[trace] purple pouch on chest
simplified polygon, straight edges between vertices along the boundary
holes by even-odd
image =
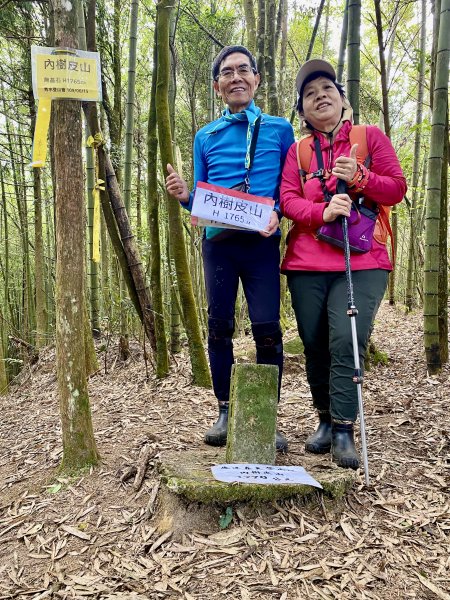
[[[348,231],[350,251],[359,254],[368,252],[372,248],[373,235],[378,212],[372,210],[363,205],[356,207],[352,206],[350,217],[348,219]],[[341,219],[336,219],[335,221],[322,225],[317,232],[317,238],[344,249],[342,225]]]

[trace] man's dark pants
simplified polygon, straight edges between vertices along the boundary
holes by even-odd
[[[258,233],[233,232],[230,237],[217,241],[204,238],[202,243],[205,279],[208,302],[208,351],[215,395],[220,402],[227,402],[229,397],[231,370],[234,361],[232,336],[234,332],[235,303],[240,279],[247,302],[252,331],[256,346],[256,359],[258,364],[273,364],[279,367],[279,384],[281,380],[283,364],[282,336],[279,322],[280,288],[279,263],[279,252],[280,236],[265,238]]]

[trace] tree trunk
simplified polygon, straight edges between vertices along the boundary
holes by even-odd
[[[409,225],[410,223],[408,253],[406,292],[405,305],[410,312],[415,304],[415,276],[417,267],[416,260],[416,256],[417,240],[421,233],[417,228],[417,204],[421,154],[422,123],[423,101],[425,78],[426,24],[426,0],[421,0],[422,10],[421,14],[420,53],[420,58],[418,78],[418,90],[416,112],[413,165],[412,168],[412,186],[411,203]]]
[[[384,131],[386,136],[390,138],[390,127],[389,108],[388,95],[387,76],[385,56],[385,48],[383,38],[383,29],[380,0],[374,0],[376,20],[376,27],[380,65],[380,73],[382,96],[383,118]]]
[[[123,122],[122,111],[122,94],[121,63],[120,59],[121,51],[121,30],[120,26],[121,18],[121,0],[114,0],[113,33],[113,57],[112,55],[114,82],[113,80],[114,91],[113,95],[114,99],[114,105],[111,111],[107,112],[109,129],[111,142],[111,159],[113,163],[117,179],[120,183],[122,180],[122,171],[121,146]]]
[[[286,84],[287,47],[288,37],[288,19],[287,0],[280,0],[279,15],[281,27],[280,61],[279,64],[279,87],[280,115],[285,115],[289,100],[287,97]]]
[[[95,159],[96,149],[92,146],[86,146],[86,158],[88,209],[88,241],[89,257],[88,255],[90,298],[90,318],[91,328],[94,335],[100,333],[100,326],[99,317],[100,313],[99,306],[98,281],[98,263],[93,260],[93,254],[94,248],[93,244],[94,238],[94,188],[96,183],[95,164]]]
[[[378,44],[380,67],[380,74],[382,94],[383,118],[383,122],[385,134],[390,138],[390,118],[387,81],[388,80],[386,68],[385,49],[383,38],[383,29],[380,0],[374,0],[376,23],[376,28]],[[394,255],[397,255],[398,220],[397,215],[397,208],[394,206],[391,213],[391,223],[394,246]],[[395,305],[395,286],[396,274],[394,261],[394,257],[392,257],[393,268],[389,275],[389,304]],[[359,94],[359,70],[358,72],[358,96]],[[359,67],[359,53],[358,55],[358,69]],[[359,113],[358,115],[358,123],[359,121]],[[354,76],[357,74],[354,71]]]
[[[325,9],[325,20],[324,33],[323,40],[322,55],[322,59],[324,59],[327,53],[327,46],[328,36],[329,22],[330,4],[330,0],[327,0],[326,6]]]
[[[102,311],[104,315],[110,323],[112,318],[111,305],[111,279],[110,256],[110,247],[107,232],[107,227],[103,211],[101,215],[101,289]]]
[[[98,276],[98,262],[94,260],[94,220],[95,200],[94,191],[97,175],[95,165],[96,150],[92,144],[85,143],[85,148],[87,193],[88,203],[88,256],[87,260],[89,284],[89,293],[90,303],[86,297],[86,307],[85,314],[86,322],[84,327],[86,339],[86,372],[88,376],[94,373],[98,368],[98,364],[93,337],[94,336],[98,337],[100,333],[99,311]],[[78,42],[79,46],[82,50],[86,50],[87,46],[84,9],[82,1],[76,0],[75,4],[76,9],[78,36]],[[89,127],[86,123],[86,128],[89,136]],[[90,317],[89,319],[88,306],[90,306]]]
[[[316,38],[324,5],[326,0],[321,0],[319,5],[313,30],[309,46],[305,60],[309,60],[311,58],[313,51]]]
[[[140,122],[141,120],[141,114],[139,106],[137,114],[138,118],[138,127],[136,133],[136,157],[137,161],[136,174],[136,231],[138,243],[139,245],[142,240],[143,225],[142,220],[142,174],[143,166],[145,163],[143,153],[143,134]]]
[[[131,0],[130,24],[129,43],[128,78],[126,108],[126,120],[125,143],[123,193],[124,203],[129,219],[131,214],[131,191],[132,169],[133,145],[135,97],[136,66],[137,28],[137,24],[139,4],[138,0]]]
[[[256,42],[257,52],[257,67],[261,77],[261,81],[259,87],[256,92],[255,97],[256,102],[263,112],[265,111],[266,103],[266,93],[267,89],[265,67],[265,52],[266,30],[266,0],[258,0],[258,13],[257,36]]]
[[[345,60],[345,54],[347,42],[348,26],[348,8],[349,0],[345,0],[345,5],[343,15],[341,35],[336,74],[337,74],[337,81],[341,83],[343,79],[343,75]]]
[[[278,7],[276,7],[277,16],[276,16],[275,39],[275,54],[277,54],[283,25],[284,15],[286,12],[286,0],[278,0]],[[275,4],[276,6],[276,1]]]
[[[360,71],[360,39],[361,17],[361,0],[349,0],[348,9],[348,41],[347,48],[348,58],[347,81],[347,96],[353,109],[354,124],[359,124],[359,117]]]
[[[7,167],[0,163],[0,179],[2,199],[3,219],[2,226],[3,224],[4,248],[4,302],[8,308],[8,316],[11,323],[13,322],[13,314],[10,295],[10,276],[9,253],[9,227],[5,185],[4,172]]]
[[[257,48],[256,39],[256,20],[253,0],[243,0],[243,6],[244,10],[246,27],[247,35],[247,47],[253,55],[256,55]]]
[[[440,350],[438,295],[439,290],[440,254],[439,244],[440,234],[439,229],[442,182],[442,170],[444,151],[444,139],[447,129],[446,125],[448,102],[448,85],[449,45],[448,32],[450,28],[450,0],[442,0],[441,5],[434,92],[428,175],[425,239],[424,292],[424,342],[428,371],[432,374],[439,372],[442,365],[442,358]]]
[[[34,260],[35,282],[35,307],[36,323],[35,346],[38,350],[46,344],[46,335],[48,326],[45,293],[44,268],[44,251],[42,221],[42,201],[41,178],[41,169],[33,168],[34,216]],[[31,81],[31,67],[28,94],[28,100],[30,119],[30,133],[32,138],[34,133],[36,118],[36,110]]]
[[[105,153],[106,182],[110,200],[118,227],[122,243],[127,259],[129,269],[132,277],[142,313],[144,329],[150,343],[152,350],[156,353],[156,340],[155,333],[154,314],[150,295],[150,291],[145,280],[145,275],[136,242],[130,226],[128,216],[121,197],[118,183],[114,171],[110,157]]]
[[[84,301],[85,261],[83,228],[85,213],[83,187],[81,144],[82,131],[80,101],[58,100],[54,102],[54,145],[56,192],[56,240],[57,246],[56,275],[56,328],[57,370],[63,438],[63,454],[62,469],[72,471],[97,463],[99,459],[93,432],[86,377],[84,322]],[[55,45],[72,48],[77,47],[77,23],[75,5],[59,0],[51,0],[54,11]]]
[[[446,129],[444,136],[444,149],[442,165],[441,186],[440,230],[439,245],[440,261],[438,311],[439,340],[441,359],[442,363],[447,363],[449,354],[448,341],[449,326],[448,319],[449,314],[448,305],[449,294],[448,279],[449,272],[448,255],[448,174],[449,150],[449,121],[448,106],[447,106]]]
[[[0,305],[0,396],[6,395],[8,392],[8,382],[5,364],[4,345],[4,338],[5,340],[4,331],[4,322],[2,311]]]
[[[21,210],[24,221],[21,228],[23,233],[22,240],[24,251],[24,272],[25,276],[24,283],[24,306],[26,306],[28,317],[27,321],[29,325],[29,341],[33,339],[32,333],[35,329],[35,313],[34,290],[32,279],[30,252],[31,245],[30,240],[28,218],[28,199],[27,197],[28,191],[26,183],[27,179],[25,172],[25,160],[20,160],[19,168],[21,185],[23,190],[18,198],[20,198]],[[26,155],[23,147],[23,139],[20,135],[18,139],[19,145],[19,156],[22,157]]]
[[[212,122],[215,118],[216,110],[215,94],[214,85],[214,79],[210,68],[208,71],[208,121]],[[211,39],[210,46],[210,64],[212,64],[216,55],[216,44]],[[211,0],[211,16],[214,16],[216,12],[216,2],[213,0]],[[172,69],[172,73],[175,74],[173,67]]]
[[[195,305],[184,240],[179,203],[174,198],[168,197],[168,211],[171,251],[175,264],[182,308],[184,315],[184,322],[188,339],[193,376],[196,384],[206,387],[210,387],[211,383],[205,352],[202,343],[196,306]],[[169,27],[172,4],[169,0],[160,0],[157,5],[158,17],[157,43],[158,69],[158,74],[156,98],[156,112],[157,116],[160,151],[164,174],[167,177],[167,163],[173,164],[173,158],[169,108],[168,103],[168,83],[170,71],[169,46]]]
[[[156,374],[158,378],[165,377],[169,370],[169,361],[164,316],[164,307],[161,277],[161,246],[159,222],[159,208],[157,166],[157,155],[158,147],[156,113],[157,54],[157,47],[155,38],[153,53],[153,68],[147,138],[147,168],[148,190],[148,221],[151,257],[150,274],[150,280],[155,317],[156,351]]]
[[[17,205],[19,220],[19,231],[21,246],[21,260],[22,264],[21,283],[21,304],[20,311],[21,319],[18,323],[18,327],[22,332],[22,338],[29,342],[30,337],[30,324],[29,277],[28,238],[28,223],[26,205],[23,195],[25,191],[24,185],[20,179],[20,169],[16,162],[12,137],[13,133],[12,126],[6,108],[4,98],[4,110],[5,124],[11,168],[13,179],[14,193]]]
[[[276,9],[275,0],[267,0],[267,17],[266,38],[267,40],[265,56],[265,69],[267,81],[267,89],[268,111],[270,115],[279,115],[279,105],[278,98],[279,90],[277,89],[276,66],[276,52],[275,37],[276,15]]]
[[[35,345],[37,349],[45,346],[47,339],[46,337],[48,325],[45,292],[44,269],[44,252],[42,222],[42,205],[41,182],[41,174],[40,169],[33,169],[34,207],[34,242],[35,258],[34,262],[35,272],[35,300],[36,326]]]

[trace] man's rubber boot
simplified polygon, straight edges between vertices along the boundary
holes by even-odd
[[[229,406],[228,403],[219,403],[219,416],[215,424],[205,433],[204,438],[204,442],[209,445],[214,446],[224,446],[227,440],[228,418],[228,410]]]
[[[276,432],[276,450],[279,452],[283,453],[287,453],[288,451],[288,442],[284,435],[277,429]]]
[[[331,446],[332,460],[339,466],[343,468],[348,468],[356,470],[359,466],[359,456],[355,447],[354,440],[354,430],[353,423],[344,423],[332,422],[332,442]]]
[[[223,404],[219,403],[219,416],[215,424],[205,433],[204,438],[205,443],[212,446],[226,446],[228,425],[228,404]],[[276,450],[285,454],[288,450],[288,441],[277,429],[276,434]]]
[[[318,411],[319,420],[319,424],[315,432],[308,437],[305,443],[305,450],[310,453],[317,454],[321,454],[328,453],[331,448],[331,438],[332,436],[331,431],[332,427],[331,422],[331,416],[329,411]]]

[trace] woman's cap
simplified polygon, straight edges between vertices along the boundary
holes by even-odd
[[[328,62],[324,60],[320,59],[312,59],[305,62],[300,69],[297,75],[296,80],[296,84],[297,90],[300,96],[301,96],[303,86],[306,79],[316,72],[319,73],[319,72],[324,74],[329,75],[332,81],[336,81],[336,73],[332,65]]]

